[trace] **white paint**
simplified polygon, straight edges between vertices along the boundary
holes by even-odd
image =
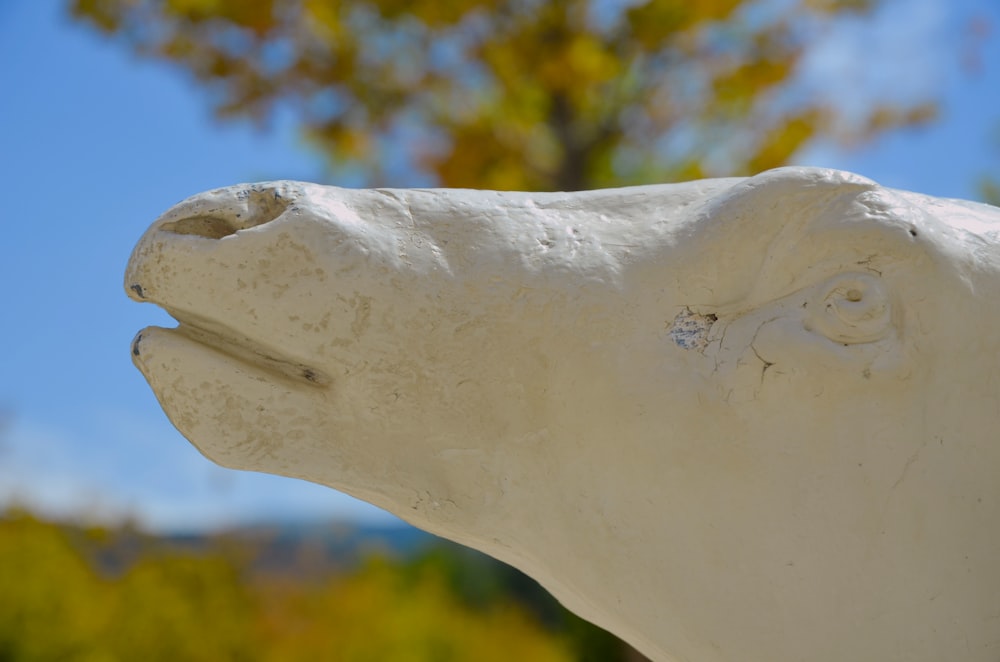
[[[211,459],[223,465],[304,478],[359,496],[433,532],[485,551],[530,573],[577,613],[619,634],[656,659],[678,661],[983,661],[1000,660],[1000,369],[1000,209],[883,189],[862,177],[828,170],[787,168],[754,177],[570,194],[540,194],[445,190],[349,190],[286,182],[220,189],[187,200],[160,218],[136,246],[125,279],[131,297],[158,303],[180,321],[178,329],[144,329],[135,340],[133,356],[178,429]]]

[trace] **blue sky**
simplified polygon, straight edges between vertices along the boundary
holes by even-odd
[[[286,117],[266,132],[244,124],[220,124],[213,120],[205,98],[182,74],[162,65],[133,59],[125,50],[65,20],[59,2],[0,0],[0,179],[7,188],[0,206],[0,282],[3,288],[0,340],[6,349],[0,365],[0,504],[16,500],[50,515],[129,515],[152,529],[202,528],[285,517],[390,521],[386,513],[324,488],[277,477],[223,470],[204,459],[171,427],[129,357],[129,344],[136,330],[151,324],[171,325],[171,320],[152,306],[131,303],[122,292],[121,277],[131,248],[147,226],[170,205],[201,190],[240,182],[283,178],[323,180],[323,165],[298,139]],[[927,130],[895,132],[853,153],[819,144],[799,154],[798,162],[854,170],[889,186],[954,197],[974,197],[979,175],[1000,172],[1000,10],[993,0],[894,0],[873,24],[847,26],[817,47],[809,66],[810,83],[844,104],[861,101],[873,90],[907,99],[933,93],[942,99],[942,119]],[[976,15],[992,20],[994,34],[977,46],[968,23]]]

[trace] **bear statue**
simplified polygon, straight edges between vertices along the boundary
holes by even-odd
[[[570,609],[615,633],[655,660],[671,662],[997,662],[1000,658],[1000,208],[888,189],[855,174],[791,166],[748,177],[570,193],[533,193],[438,189],[347,189],[286,181],[224,188],[190,198],[165,213],[141,239],[128,264],[125,285],[131,298],[160,305],[179,322],[175,329],[143,329],[133,342],[132,355],[173,424],[207,457],[223,466],[286,475],[330,486],[384,508],[416,526],[490,554],[532,575]]]

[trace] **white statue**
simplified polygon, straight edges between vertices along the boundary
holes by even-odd
[[[135,339],[133,357],[175,426],[212,460],[226,466],[287,475],[329,485],[389,510],[415,525],[505,560],[536,578],[572,610],[626,639],[653,659],[680,662],[943,662],[998,662],[1000,652],[1000,209],[890,190],[855,175],[822,169],[784,168],[753,177],[567,194],[439,190],[351,190],[289,182],[237,186],[197,195],[167,212],[141,239],[127,268],[126,285],[132,298],[157,303],[179,320],[177,329],[146,328]]]

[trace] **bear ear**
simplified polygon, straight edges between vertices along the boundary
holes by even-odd
[[[801,237],[818,218],[836,214],[856,214],[854,203],[861,194],[880,188],[875,182],[852,173],[822,168],[782,167],[742,180],[704,200],[692,225],[691,249],[684,252],[699,259],[699,267],[691,272],[699,274],[697,287],[712,294],[713,304],[722,306],[739,302],[750,293],[770,255],[770,249],[780,236]]]
[[[860,175],[845,171],[826,168],[798,166],[786,166],[765,171],[743,180],[735,189],[741,186],[749,188],[776,187],[791,185],[798,190],[810,187],[821,190],[827,190],[835,188],[853,187],[865,190],[879,187],[876,182]]]
[[[708,227],[716,231],[730,233],[736,226],[744,236],[749,232],[770,238],[790,224],[802,225],[846,198],[852,199],[865,192],[880,188],[876,182],[855,174],[831,169],[799,167],[784,167],[771,170],[743,180],[706,201],[700,213],[708,218]]]

